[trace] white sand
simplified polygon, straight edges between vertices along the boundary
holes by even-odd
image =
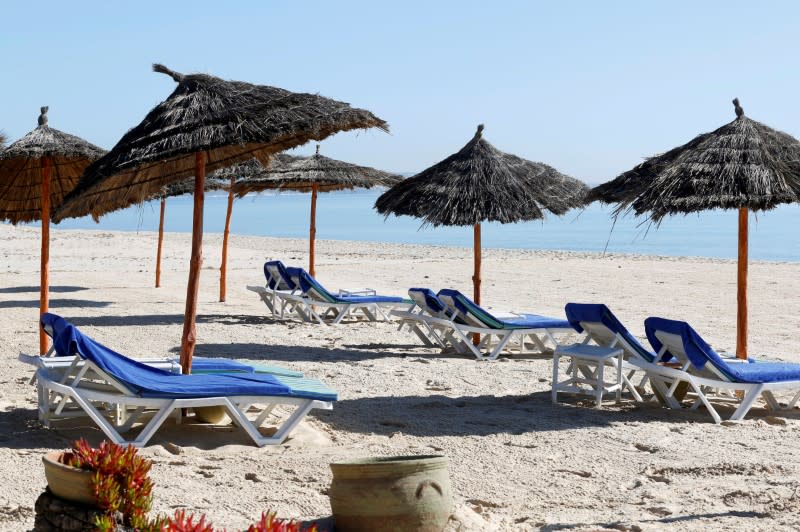
[[[261,264],[271,258],[305,265],[307,243],[301,240],[233,236],[227,304],[217,302],[220,235],[207,235],[199,308],[199,355],[270,361],[324,380],[341,394],[332,412],[314,412],[285,445],[258,449],[232,427],[166,426],[142,452],[154,461],[155,511],[170,512],[183,506],[206,513],[218,527],[241,528],[269,508],[286,517],[311,518],[329,515],[330,461],[373,455],[443,454],[449,457],[458,519],[450,523],[451,530],[547,530],[608,528],[654,530],[792,530],[800,528],[798,416],[787,413],[785,426],[767,424],[759,408],[738,426],[715,426],[703,411],[672,412],[627,401],[593,410],[572,399],[555,406],[549,400],[551,361],[544,356],[485,363],[421,347],[413,335],[396,331],[396,324],[362,323],[328,327],[273,321],[256,295],[245,290],[245,285],[263,283]],[[488,249],[484,255],[484,303],[491,308],[562,316],[567,301],[604,302],[641,338],[644,318],[651,315],[687,319],[717,348],[733,352],[735,339],[735,263],[731,261]],[[189,234],[166,235],[163,288],[153,289],[155,234],[54,230],[51,245],[51,310],[75,321],[83,331],[123,353],[140,356],[175,353],[180,340],[188,264]],[[27,383],[32,369],[16,361],[17,353],[37,350],[39,230],[0,225],[0,343],[3,347],[0,407],[0,530],[25,530],[33,525],[33,503],[45,485],[40,456],[47,450],[66,447],[79,434],[98,442],[103,435],[87,421],[66,429],[43,429],[36,420],[34,387]],[[387,244],[319,241],[317,277],[330,288],[371,286],[383,293],[401,295],[409,286],[452,287],[471,292],[471,250]],[[800,264],[754,263],[750,265],[750,352],[762,357],[800,362],[797,343],[800,308]],[[180,456],[165,451],[165,442],[183,447]],[[258,482],[244,478],[254,472]]]

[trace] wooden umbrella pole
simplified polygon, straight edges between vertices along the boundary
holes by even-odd
[[[192,246],[190,264],[190,270],[187,288],[187,295],[184,320],[184,325],[181,343],[180,360],[183,373],[187,374],[191,372],[192,359],[196,344],[196,319],[197,301],[202,260],[203,211],[206,156],[205,152],[197,152],[195,159],[195,177]]]
[[[158,236],[157,257],[155,276],[155,286],[156,288],[160,287],[161,269],[162,248],[163,244],[164,220],[165,213],[166,199],[162,197],[160,204],[159,232]]]
[[[740,208],[738,220],[738,264],[737,287],[737,339],[736,356],[740,359],[747,359],[747,343],[748,329],[747,306],[748,250],[748,216],[749,212],[747,208]]]
[[[48,157],[44,157],[43,162],[41,189],[41,239],[40,290],[40,316],[49,310],[49,234],[50,210],[50,184],[52,160]],[[48,351],[48,338],[43,329],[39,326],[39,334],[40,354],[43,355]]]
[[[315,276],[315,248],[316,226],[316,206],[318,187],[318,183],[313,183],[312,186],[311,207],[310,220],[309,245],[309,273],[312,277]]]
[[[479,222],[474,225],[474,270],[473,281],[474,291],[473,298],[476,304],[480,305],[481,266],[481,227]],[[473,336],[473,343],[477,346],[480,342],[480,335],[476,333]]]
[[[233,188],[235,184],[235,176],[231,178],[228,198],[226,218],[223,236],[222,254],[220,270],[220,291],[219,302],[226,302],[226,286],[227,264],[228,242],[234,197],[234,193]]]

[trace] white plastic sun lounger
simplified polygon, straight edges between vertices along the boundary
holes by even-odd
[[[281,261],[276,260],[265,262],[263,269],[266,281],[266,286],[248,286],[245,288],[258,294],[274,317],[279,317],[283,318],[288,305],[290,306],[289,311],[293,310],[290,304],[292,300],[282,296],[299,293],[300,289],[293,279],[289,270]]]
[[[797,390],[788,402],[785,409],[792,409],[800,399],[800,364],[778,362],[742,361],[723,358],[707,344],[691,326],[684,322],[653,317],[644,320],[646,333],[652,346],[660,356],[667,354],[676,358],[682,364],[683,378],[697,397],[691,408],[704,406],[717,424],[723,420],[712,403],[720,401],[737,405],[730,420],[742,420],[758,399],[763,398],[769,411],[777,411],[783,409],[773,394],[777,390]]]
[[[389,321],[389,313],[393,310],[411,308],[412,301],[399,297],[376,295],[337,295],[330,292],[304,270],[300,268],[296,268],[291,271],[291,275],[301,290],[301,294],[279,294],[280,298],[290,301],[293,305],[293,309],[303,321],[322,324],[337,324],[347,317],[364,317],[370,321]]]
[[[565,308],[566,317],[575,330],[586,335],[581,345],[593,343],[601,347],[610,348],[620,347],[623,351],[623,359],[621,380],[622,390],[628,390],[636,401],[644,401],[639,390],[643,390],[648,382],[660,399],[672,408],[681,408],[679,403],[668,389],[676,377],[680,381],[683,376],[681,370],[657,364],[659,357],[641,344],[604,304],[595,304],[568,303]],[[581,368],[569,368],[566,373],[574,375],[576,370],[585,371]],[[634,377],[637,373],[640,377],[639,385],[634,385]],[[559,348],[567,348],[570,346],[559,346]],[[592,375],[584,375],[591,379]]]
[[[298,377],[302,377],[302,373],[277,366],[269,365],[261,363],[247,364],[234,360],[218,358],[193,357],[193,373],[267,373]],[[70,368],[79,367],[83,362],[72,354],[56,352],[56,342],[52,342],[49,350],[43,355],[30,355],[22,353],[18,354],[18,360],[37,368],[47,368],[56,373],[62,373]],[[173,373],[181,373],[182,369],[178,357],[172,356],[137,358],[136,361]],[[70,324],[65,320],[60,318],[47,320],[41,326],[44,332],[53,340],[58,327],[63,327]],[[34,383],[36,379],[35,372],[30,382]]]
[[[391,310],[390,315],[400,320],[398,331],[407,328],[419,338],[426,346],[446,348],[452,346],[459,352],[463,353],[469,351],[455,335],[455,326],[454,321],[451,317],[446,306],[436,295],[432,290],[425,288],[410,288],[408,292],[409,298],[414,302],[409,310]]]
[[[529,314],[518,314],[513,317],[502,319],[493,315],[456,290],[443,289],[436,295],[448,307],[455,332],[454,336],[479,360],[495,360],[503,352],[516,352],[521,354],[533,352],[527,348],[526,341],[532,342],[538,352],[547,351],[546,340],[554,346],[559,345],[554,334],[563,333],[574,334],[574,330],[566,319]],[[474,345],[470,336],[476,333],[482,336],[479,345]]]
[[[179,375],[149,366],[123,356],[83,335],[73,325],[59,327],[61,332],[55,335],[54,342],[60,345],[62,351],[73,352],[84,361],[79,367],[77,361],[72,369],[60,374],[53,374],[51,369],[43,367],[36,371],[39,384],[39,419],[48,427],[52,421],[65,417],[88,415],[111,440],[120,444],[145,445],[167,418],[174,413],[180,418],[180,409],[214,406],[223,407],[233,422],[242,428],[258,446],[281,443],[312,408],[330,409],[337,394],[318,381],[297,377],[263,374],[209,374]],[[279,427],[275,433],[265,436],[258,429],[269,417],[279,414],[276,405],[293,411],[277,420]],[[132,438],[124,435],[141,422],[142,427]],[[46,313],[42,318],[44,322],[62,318]]]

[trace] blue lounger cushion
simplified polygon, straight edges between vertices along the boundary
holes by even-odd
[[[692,365],[698,368],[703,368],[707,363],[711,363],[718,371],[732,382],[749,383],[761,383],[791,381],[800,380],[800,364],[777,362],[771,362],[729,363],[714,350],[689,324],[685,322],[655,317],[645,319],[645,328],[648,339],[654,349],[658,351],[662,349],[663,345],[655,334],[656,330],[680,336],[683,342],[683,347]]]
[[[645,360],[649,362],[654,362],[657,355],[642,345],[635,336],[631,334],[610,310],[603,304],[594,304],[568,303],[565,307],[565,313],[570,324],[576,331],[580,333],[584,332],[579,322],[601,323],[614,333],[619,335]],[[668,354],[665,358],[668,360],[673,360]]]
[[[425,310],[425,311],[434,316],[438,316],[448,311],[446,306],[430,288],[410,288],[408,291],[410,297],[414,301]]]
[[[260,373],[191,374],[187,375],[176,374],[147,365],[119,354],[82,333],[75,327],[68,323],[59,327],[59,334],[54,334],[54,344],[59,352],[74,353],[93,363],[141,397],[166,398],[191,398],[245,396],[249,395],[262,396],[289,396],[315,399],[317,394],[312,391],[294,390],[279,379],[289,382],[296,377],[283,377]],[[52,321],[50,313],[42,316],[43,323]]]
[[[557,328],[569,328],[571,324],[565,319],[532,314],[520,314],[516,317],[499,319],[481,307],[457,290],[449,289],[443,289],[439,291],[438,296],[448,296],[453,302],[457,310],[462,314],[471,314],[481,321],[485,327],[495,329],[534,329]]]
[[[294,290],[296,287],[287,269],[281,261],[275,260],[277,261],[266,261],[263,268],[268,288],[275,290]],[[277,271],[277,280],[275,274]]]
[[[300,372],[276,366],[261,364],[247,364],[234,360],[214,358],[193,357],[192,369],[193,373],[224,373],[228,372],[235,373],[268,373],[299,377],[304,375]],[[61,317],[54,314],[47,313],[42,316],[41,321],[42,324],[48,326],[53,333],[53,337],[62,333],[66,326],[71,325],[68,321]],[[57,356],[74,356],[75,353],[63,352],[59,350],[59,345],[54,344]]]
[[[326,301],[330,303],[340,303],[345,304],[360,303],[364,304],[369,303],[410,303],[412,302],[401,297],[375,295],[377,296],[338,296],[333,294],[327,290],[313,277],[309,273],[302,269],[298,268],[297,271],[300,287],[304,294],[312,292],[322,301]]]

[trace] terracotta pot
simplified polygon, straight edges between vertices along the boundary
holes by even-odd
[[[96,505],[96,501],[91,488],[91,479],[94,472],[69,466],[61,462],[66,453],[59,451],[49,453],[42,457],[46,478],[51,492],[58,497],[82,504]]]
[[[447,458],[443,456],[402,456],[373,458],[329,464],[334,475],[329,493],[336,529],[344,532],[353,531],[399,531],[440,532],[447,523],[452,507],[452,496],[447,467]]]

